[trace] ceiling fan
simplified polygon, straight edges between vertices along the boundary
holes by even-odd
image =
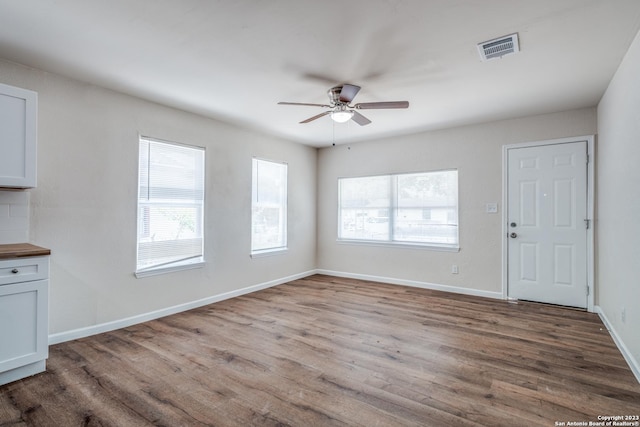
[[[333,87],[328,90],[329,104],[300,103],[292,102],[279,102],[278,105],[286,105],[309,106],[328,108],[331,109],[300,122],[301,123],[308,123],[329,114],[335,122],[342,123],[352,120],[362,126],[372,123],[371,121],[356,110],[377,109],[400,109],[409,107],[409,101],[370,102],[351,105],[350,104],[361,88],[357,86],[349,84],[342,85]]]

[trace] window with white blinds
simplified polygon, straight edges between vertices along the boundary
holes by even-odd
[[[254,158],[252,165],[252,226],[251,255],[257,255],[271,252],[287,250],[287,164]]]
[[[141,136],[139,150],[138,218],[137,253],[137,275],[153,274],[160,271],[191,267],[203,261],[203,243],[205,152],[204,148],[165,142]]]

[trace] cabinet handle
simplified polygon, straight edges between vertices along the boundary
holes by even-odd
[[[19,273],[19,270],[15,268],[11,271],[14,275],[15,274]]]

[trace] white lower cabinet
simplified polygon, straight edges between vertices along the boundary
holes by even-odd
[[[0,385],[5,384],[41,372],[45,370],[45,362],[48,355],[48,286],[49,256],[34,257],[0,260]]]

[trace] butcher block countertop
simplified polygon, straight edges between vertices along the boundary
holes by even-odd
[[[17,244],[0,244],[0,259],[7,259],[38,256],[50,255],[51,252],[50,249],[45,248],[26,243],[21,243]]]

